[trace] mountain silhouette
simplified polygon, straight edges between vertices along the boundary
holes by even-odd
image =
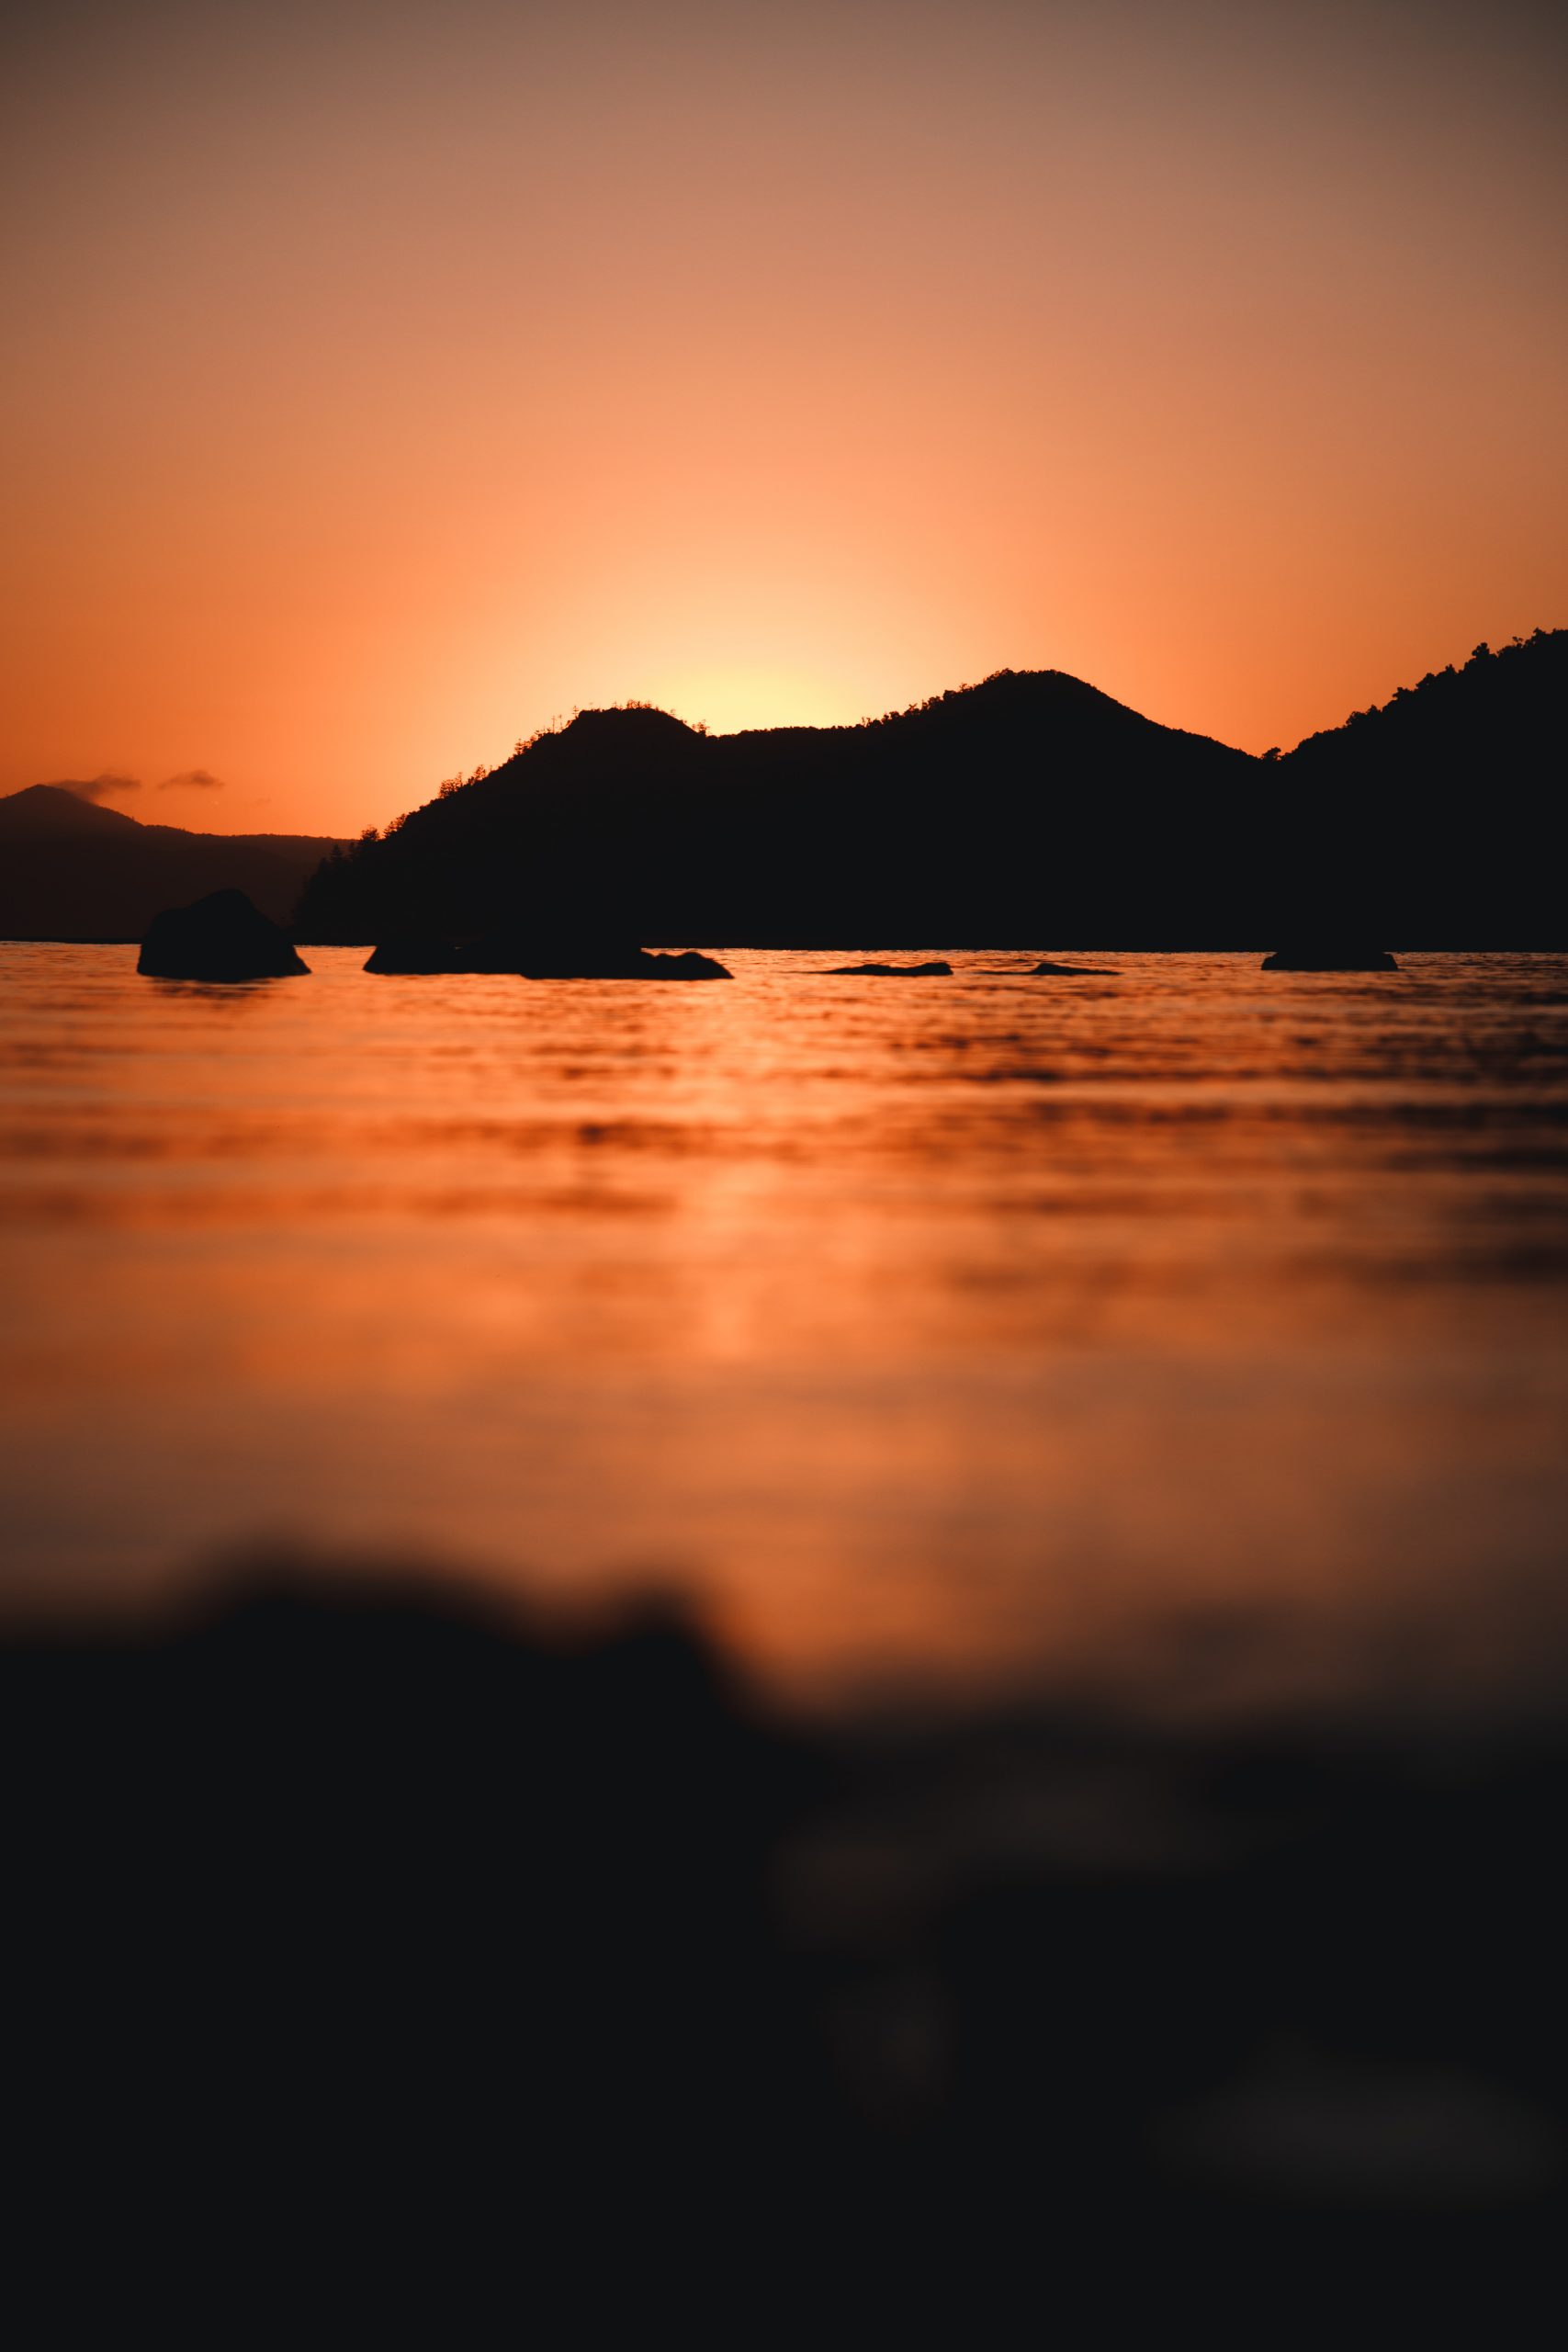
[[[1568,630],[1540,631],[1494,651],[1482,643],[1459,669],[1451,664],[1299,745],[1274,768],[1298,818],[1281,852],[1297,859],[1297,880],[1281,889],[1278,933],[1389,934],[1415,946],[1548,948],[1565,944],[1562,887],[1563,722],[1568,707]]]
[[[333,842],[321,837],[278,834],[239,836],[204,834],[142,823],[122,812],[91,803],[63,786],[39,784],[0,799],[0,938],[139,942],[157,913],[220,889],[243,889],[270,920],[288,922],[303,885]]]
[[[568,907],[627,938],[795,946],[1034,938],[1071,910],[1087,931],[1114,927],[1138,878],[1122,854],[1109,866],[1108,799],[1134,791],[1151,872],[1178,854],[1198,812],[1217,841],[1238,822],[1257,763],[1221,744],[1157,726],[1074,678],[1053,673],[1008,673],[861,727],[775,729],[715,738],[649,708],[593,711],[324,865],[299,910],[302,937],[354,941],[432,930],[461,934],[546,921]],[[1171,910],[1164,938],[1193,937],[1186,910]]]
[[[649,943],[896,949],[941,944],[1265,948],[1272,940],[1380,937],[1407,947],[1547,947],[1562,944],[1562,713],[1568,695],[1568,630],[1540,631],[1493,652],[1487,647],[1281,754],[1256,756],[1152,721],[1063,672],[1004,673],[855,727],[767,729],[716,737],[648,706],[588,711],[359,842],[287,835],[215,836],[150,825],[50,785],[0,798],[0,937],[139,940],[160,910],[234,888],[305,942],[350,944],[569,933]]]
[[[1563,930],[1555,876],[1562,817],[1530,813],[1531,793],[1558,775],[1568,630],[1476,654],[1289,753],[1257,756],[1153,722],[1065,673],[1006,673],[857,727],[773,729],[715,737],[646,706],[591,711],[323,863],[303,895],[296,927],[301,940],[350,944],[587,921],[607,936],[734,945],[904,947],[928,944],[1262,947],[1270,938],[1381,934],[1415,946],[1550,946]]]

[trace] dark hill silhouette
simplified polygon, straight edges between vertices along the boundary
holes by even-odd
[[[1556,778],[1568,632],[1540,633],[1495,655],[1485,652],[1280,757],[1259,758],[1153,722],[1064,673],[1007,673],[858,727],[751,730],[717,738],[649,707],[590,711],[324,864],[300,902],[299,936],[354,944],[579,921],[627,938],[799,946],[1119,942],[1130,947],[1260,946],[1280,936],[1397,935],[1414,945],[1551,945],[1562,933],[1553,872],[1562,819],[1526,818],[1527,795]]]
[[[1331,730],[1311,736],[1277,764],[1276,775],[1297,818],[1280,854],[1296,857],[1295,879],[1281,884],[1269,903],[1281,910],[1275,935],[1339,938],[1397,934],[1408,945],[1552,947],[1564,943],[1561,867],[1563,850],[1563,723],[1568,706],[1568,630],[1539,631],[1493,652],[1483,643],[1460,669],[1450,665]]]
[[[641,939],[795,945],[1036,939],[1066,919],[1085,933],[1125,929],[1129,900],[1143,897],[1135,928],[1156,928],[1164,944],[1198,943],[1233,895],[1223,881],[1201,910],[1184,907],[1153,881],[1197,839],[1215,854],[1239,823],[1257,763],[1217,742],[1159,727],[1062,673],[1004,673],[905,713],[851,728],[766,729],[715,738],[649,708],[594,711],[402,820],[380,838],[327,861],[300,905],[300,937],[347,942],[532,928],[570,912],[609,933]],[[1132,829],[1143,842],[1136,867],[1125,854]]]
[[[112,840],[127,841],[149,830],[129,816],[85,798],[67,786],[39,784],[0,799],[0,832],[8,843],[31,841],[70,839],[95,842]]]
[[[0,938],[140,941],[159,911],[222,888],[242,889],[272,922],[288,922],[307,877],[335,842],[331,838],[278,834],[225,836],[144,824],[119,811],[88,802],[62,786],[39,785],[0,799]]]

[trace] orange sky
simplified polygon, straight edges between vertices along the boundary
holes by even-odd
[[[1568,622],[1567,40],[1547,6],[1050,0],[509,5],[504,0],[57,4],[6,35],[0,89],[6,285],[0,376],[0,789],[114,771],[143,781],[117,803],[144,819],[231,830],[351,831],[388,818],[574,705],[648,697],[714,727],[856,718],[1005,666],[1067,668],[1155,717],[1257,748],[1294,740],[1488,639]],[[223,786],[158,785],[199,770]]]

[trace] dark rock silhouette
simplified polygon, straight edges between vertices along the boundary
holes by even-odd
[[[831,967],[829,976],[927,977],[931,976],[952,976],[953,968],[949,962],[938,958],[915,964],[902,965],[874,961]]]
[[[1117,973],[1110,967],[1096,967],[1065,964],[1045,957],[1031,967],[1030,977],[1118,977]]]
[[[584,1634],[402,1584],[263,1583],[141,1632],[17,1633],[0,1646],[0,1834],[7,2029],[8,2285],[50,2223],[125,2291],[130,2253],[210,2310],[242,2306],[244,2341],[285,2340],[257,2320],[320,2308],[323,2262],[358,2315],[401,2312],[426,2267],[446,2324],[471,2293],[491,2340],[571,2296],[573,2319],[646,2317],[651,2286],[683,2312],[766,2292],[758,2342],[818,2340],[822,2312],[870,2308],[912,2341],[1012,2341],[1013,2328],[956,2335],[931,2314],[1049,2305],[1053,2335],[1100,2343],[1106,2317],[1168,2320],[1173,2289],[1210,2324],[1227,2305],[1271,2342],[1343,2341],[1344,2312],[1390,2290],[1404,2329],[1445,2317],[1471,2264],[1497,2301],[1554,2281],[1563,2215],[1568,1923],[1552,1865],[1568,1792],[1562,1721],[1406,1715],[1164,1722],[1044,1697],[944,1720],[762,1719],[706,1646],[670,1617],[645,1613]],[[78,2274],[51,2248],[51,2312]]]
[[[287,925],[309,876],[337,842],[323,837],[284,835],[216,835],[140,822],[120,811],[90,803],[64,786],[39,785],[0,798],[0,937],[139,942],[158,912],[220,888],[241,888],[267,918]]]
[[[942,939],[972,946],[1012,947],[1039,937],[1121,939],[1143,948],[1246,948],[1259,936],[1400,935],[1427,947],[1562,944],[1561,737],[1568,690],[1568,630],[1476,656],[1287,754],[1254,758],[1208,739],[1159,726],[1063,673],[1005,673],[858,727],[758,730],[716,738],[643,707],[591,712],[322,864],[300,903],[300,937],[355,944],[423,934],[463,938],[566,921],[623,939],[698,937],[741,945],[829,948],[872,938],[890,949]],[[1446,819],[1485,779],[1486,801],[1461,822]]]
[[[1313,950],[1278,951],[1264,957],[1261,969],[1304,973],[1357,973],[1398,970],[1396,959],[1386,951],[1344,948],[1323,948]]]
[[[362,968],[367,973],[398,976],[431,976],[450,974],[477,968],[471,962],[465,964],[457,946],[448,940],[428,939],[393,940],[377,945]]]
[[[722,963],[695,950],[667,952],[637,949],[606,951],[544,948],[526,951],[516,967],[525,978],[555,978],[686,980],[728,979],[733,976]]]
[[[662,952],[615,945],[563,944],[547,940],[524,940],[502,934],[465,946],[441,940],[394,941],[377,946],[364,967],[367,972],[389,975],[476,974],[513,974],[530,978],[694,980],[732,978],[725,965],[697,951]]]
[[[137,970],[151,977],[216,983],[230,983],[306,974],[309,970],[279,927],[261,915],[243,891],[231,889],[213,892],[189,906],[166,910],[154,918],[141,949]]]

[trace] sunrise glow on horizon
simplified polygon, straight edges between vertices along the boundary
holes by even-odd
[[[1568,489],[1560,447],[1568,355],[1562,23],[1543,6],[1103,6],[885,0],[839,6],[407,5],[71,1],[7,32],[0,152],[10,264],[0,406],[10,465],[0,608],[0,789],[111,774],[140,780],[113,802],[144,820],[228,831],[353,831],[388,820],[575,707],[647,699],[711,729],[853,721],[1007,668],[1066,670],[1154,718],[1256,750],[1292,743],[1474,646],[1568,621]]]

